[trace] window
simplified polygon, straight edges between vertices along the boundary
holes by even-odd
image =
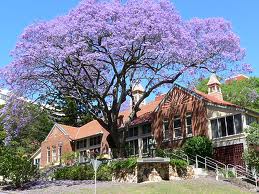
[[[237,114],[239,115],[234,115],[234,123],[237,135],[239,133],[242,133],[242,119],[241,114]]]
[[[226,127],[225,117],[223,118],[218,119],[219,131],[220,138],[221,137],[227,136]]]
[[[62,151],[62,146],[60,144],[58,147],[58,159],[56,160],[61,161]]]
[[[90,146],[98,145],[101,144],[101,136],[94,136],[96,137],[91,137],[90,140]]]
[[[128,151],[129,155],[137,155],[139,153],[138,144],[138,139],[137,139],[135,140],[134,140],[127,142]]]
[[[76,145],[77,149],[79,149],[87,147],[87,139],[85,139],[83,140],[77,141]]]
[[[151,133],[151,124],[146,124],[142,126],[142,134],[146,134]]]
[[[143,138],[143,153],[145,154],[149,152],[149,140],[152,138],[150,137],[145,137],[147,138]]]
[[[234,129],[233,116],[229,116],[227,117],[226,118],[227,127],[228,135],[234,135],[235,133]]]
[[[169,125],[168,120],[164,120],[163,122],[164,132],[164,139],[168,139],[169,137]]]
[[[182,137],[181,122],[180,118],[179,117],[175,117],[177,118],[174,118],[174,138]]]
[[[219,136],[218,130],[218,126],[217,119],[213,119],[215,120],[211,120],[212,137],[214,138],[218,138]]]
[[[138,136],[138,127],[133,127],[135,128],[129,128],[128,135],[128,137],[131,137]]]
[[[34,160],[34,165],[37,167],[41,166],[40,165],[40,158],[38,158]]]
[[[52,149],[52,162],[55,162],[56,160],[56,146],[53,146]]]
[[[191,136],[192,134],[192,115],[187,115],[186,118],[186,130],[187,136]]]
[[[50,149],[51,148],[47,147],[47,163],[50,163],[51,162],[50,153]]]
[[[253,123],[254,122],[258,122],[256,117],[250,115],[246,115],[246,124],[249,125]]]
[[[236,114],[238,115],[233,115],[221,118],[211,120],[212,138],[216,138],[223,137],[236,134],[242,133],[243,129],[242,128],[242,118],[241,114]]]

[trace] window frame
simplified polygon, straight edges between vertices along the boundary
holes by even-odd
[[[222,138],[229,137],[242,134],[244,133],[243,124],[242,114],[240,113],[235,114],[227,115],[215,118],[208,119],[210,120],[210,123],[212,135],[212,139],[218,139]],[[232,117],[233,127],[234,134],[230,135],[229,134],[227,121],[227,117]],[[220,133],[219,121],[220,119],[224,119],[226,130],[226,134],[227,135],[223,136],[221,131]],[[241,132],[237,133],[235,120],[235,116],[237,116],[240,115]],[[213,137],[214,134],[212,126],[212,122],[213,122],[216,121],[217,123],[217,137]]]
[[[188,137],[192,137],[193,135],[192,119],[192,114],[191,113],[187,113],[185,118],[186,130],[186,136]],[[188,121],[187,120],[189,117],[191,120],[190,126],[189,124],[188,126]],[[187,133],[189,132],[188,127],[192,128],[191,129],[191,133]]]
[[[173,135],[173,139],[177,140],[178,139],[182,139],[183,138],[182,125],[181,117],[179,116],[175,116],[173,120],[173,132],[174,130]],[[175,128],[175,121],[177,121],[178,119],[180,123],[180,127]],[[176,130],[180,130],[181,134],[181,136],[176,136]]]

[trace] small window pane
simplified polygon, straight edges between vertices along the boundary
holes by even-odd
[[[174,122],[174,128],[180,128],[181,126],[181,122],[179,118],[177,119],[175,119]]]
[[[227,127],[228,135],[233,135],[234,133],[234,127],[233,120],[233,116],[228,116],[227,118],[226,116]]]
[[[237,114],[239,115],[234,115],[234,120],[236,132],[236,134],[242,133],[242,123],[241,114]]]
[[[214,138],[218,138],[219,137],[218,130],[218,126],[217,119],[213,119],[215,120],[211,120],[212,137]]]
[[[225,118],[221,118],[218,120],[219,124],[220,137],[223,137],[227,135],[226,130]]]

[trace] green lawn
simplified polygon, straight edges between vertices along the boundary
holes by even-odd
[[[133,184],[125,184],[109,186],[105,186],[97,189],[97,194],[187,194],[239,194],[250,193],[246,190],[240,189],[240,188],[220,181],[218,182],[210,180],[190,180],[186,181],[170,181],[157,183]],[[93,190],[89,189],[81,189],[82,193],[93,193]]]

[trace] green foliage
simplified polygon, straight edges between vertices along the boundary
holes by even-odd
[[[251,77],[251,78],[244,80],[238,81],[234,81],[230,84],[223,83],[221,86],[223,96],[224,100],[231,102],[240,106],[248,108],[257,111],[259,111],[259,97],[253,94],[253,91],[257,93],[258,96],[259,92],[259,78],[257,77]],[[196,86],[197,89],[207,94],[208,88],[207,84],[208,80],[209,79],[202,79]]]
[[[92,180],[94,177],[94,171],[92,166],[90,165],[82,165],[78,166],[64,167],[56,170],[54,174],[54,178],[58,180]]]
[[[93,180],[94,178],[94,170],[91,164],[87,164],[85,165],[73,166],[60,168],[55,171],[54,174],[54,178],[58,180]],[[106,164],[103,164],[98,168],[97,173],[97,180],[104,181],[111,181],[112,177],[112,171],[110,166]]]
[[[71,98],[67,97],[64,98],[60,97],[60,101],[59,108],[64,115],[64,116],[60,118],[59,122],[67,125],[74,126],[76,127],[81,126],[93,120],[92,116],[89,114],[84,113],[86,112],[82,112],[82,108],[80,108],[80,104],[78,104],[76,100]]]
[[[221,172],[225,178],[234,178],[235,177],[235,173],[231,170],[220,170],[220,174]]]
[[[36,166],[34,166],[32,162],[29,158],[18,151],[14,149],[10,148],[1,148],[0,153],[0,174],[5,178],[3,179],[7,179],[11,180],[11,184],[16,187],[21,187],[23,184],[32,180],[38,176],[38,171]]]
[[[61,159],[63,164],[67,165],[71,165],[75,163],[76,163],[76,162],[78,159],[79,154],[80,153],[76,152],[70,151],[72,152],[67,152],[63,154]]]
[[[133,170],[137,165],[137,159],[135,158],[127,158],[129,159],[121,160],[113,161],[111,164],[111,168],[113,171],[128,170]]]
[[[172,167],[175,167],[177,171],[177,173],[179,176],[183,176],[186,175],[187,171],[187,167],[188,165],[186,161],[179,159],[170,159],[170,165],[172,165]]]
[[[246,161],[249,166],[255,168],[258,173],[259,171],[259,152],[251,148],[248,148],[248,149],[244,151],[243,156],[244,160]]]
[[[103,164],[98,168],[97,173],[97,180],[104,181],[111,181],[112,179],[112,170],[111,166],[110,166],[106,164]]]
[[[165,158],[167,157],[172,159],[176,158],[175,159],[184,158],[186,157],[184,152],[182,148],[179,148],[175,149],[156,149],[156,155],[157,157],[161,157]]]
[[[206,156],[211,157],[212,155],[213,148],[212,147],[212,143],[210,139],[206,137],[202,136],[196,136],[189,139],[184,143],[183,148],[184,152],[188,155],[193,155],[191,156],[199,155],[204,157]]]
[[[259,146],[259,124],[255,123],[252,123],[250,126],[245,129],[245,131],[247,134],[246,140],[249,146],[250,145]]]
[[[10,146],[17,149],[23,150],[26,154],[30,155],[34,153],[40,146],[41,142],[44,140],[51,129],[53,125],[53,122],[48,112],[35,105],[32,105],[28,108],[30,109],[30,113],[34,119],[32,121],[19,131],[19,134],[17,135],[12,136],[12,138],[9,146]],[[2,125],[0,127],[0,145],[3,144],[4,138],[5,140],[6,135],[5,131]]]
[[[252,123],[251,126],[247,127],[245,130],[246,134],[247,132],[246,142],[247,140],[248,149],[243,153],[243,157],[246,162],[250,167],[254,167],[257,171],[258,173],[259,171],[259,124],[255,123]]]

